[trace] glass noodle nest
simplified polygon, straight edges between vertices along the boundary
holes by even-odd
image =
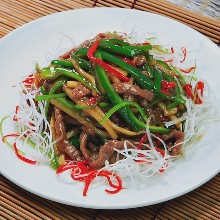
[[[168,48],[152,43],[149,38],[144,42],[132,43],[126,34],[110,33],[101,33],[51,62],[49,66],[41,68],[36,64],[36,72],[30,75],[19,84],[21,97],[13,119],[17,129],[17,134],[4,135],[3,141],[7,141],[7,137],[15,137],[13,146],[17,156],[26,162],[34,164],[43,160],[49,161],[58,174],[69,170],[73,181],[85,181],[84,195],[86,195],[88,187],[92,180],[98,176],[104,177],[114,190],[105,192],[112,193],[118,192],[123,188],[121,178],[128,177],[134,180],[137,175],[149,177],[157,174],[161,174],[169,167],[172,160],[182,156],[186,145],[196,133],[207,117],[211,104],[208,100],[209,92],[207,84],[197,76],[195,66],[183,66],[187,59],[187,48]],[[18,149],[18,141],[22,141]],[[34,149],[34,153],[28,149]]]

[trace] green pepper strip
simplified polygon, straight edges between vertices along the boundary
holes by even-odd
[[[100,42],[103,43],[110,43],[115,45],[124,46],[129,46],[130,44],[129,43],[119,39],[113,38],[111,39],[101,39]]]
[[[100,102],[99,105],[100,108],[107,108],[112,106],[111,103],[107,102]]]
[[[51,63],[51,65],[58,67],[67,68],[72,69],[73,67],[72,63],[68,61],[64,60],[52,60]]]
[[[147,121],[147,117],[145,113],[140,106],[140,105],[135,102],[128,101],[124,101],[124,102],[118,104],[111,108],[102,119],[100,122],[100,124],[103,124],[106,120],[110,118],[112,114],[113,114],[120,109],[126,106],[131,105],[136,107],[140,113],[142,117],[143,117],[145,121]]]
[[[137,82],[141,87],[145,89],[152,90],[154,86],[154,83],[138,69],[125,62],[119,58],[110,54],[106,53],[102,51],[99,51],[103,59],[104,59],[118,66],[119,66],[130,74]],[[88,50],[87,48],[81,48],[75,52],[75,55],[84,56],[87,54]]]
[[[95,66],[95,70],[97,73],[97,75],[105,90],[106,94],[111,102],[115,105],[116,105],[123,102],[123,99],[117,94],[112,86],[106,73],[104,69],[98,65],[96,63]],[[139,131],[146,128],[146,125],[139,121],[134,115],[131,111],[131,109],[127,106],[120,109],[119,112],[124,120],[129,124],[131,128],[132,128],[136,131]],[[100,59],[102,58],[99,52],[98,52],[94,55]]]
[[[89,71],[91,67],[91,63],[88,61],[82,58],[76,56],[72,56],[72,58],[74,58],[77,62],[80,67],[85,70],[89,72]]]
[[[44,79],[54,79],[60,76],[61,75],[67,76],[68,77],[73,78],[80,82],[85,86],[93,90],[99,94],[101,94],[100,93],[97,88],[84,77],[79,74],[73,70],[63,69],[65,68],[53,67],[47,67],[43,69],[42,68],[41,77]]]
[[[52,86],[49,92],[49,95],[53,94],[66,83],[67,79],[63,77],[60,78],[56,81],[55,82]],[[47,115],[48,110],[50,102],[49,104],[49,101],[46,101],[45,108],[45,114]]]
[[[152,79],[154,74],[153,73],[153,72],[149,64],[146,62],[144,65],[144,69],[148,72],[150,80],[151,79]]]
[[[63,98],[67,96],[66,93],[58,93],[60,94],[55,94],[41,95],[37,95],[35,98],[36,101],[40,101],[47,100],[48,101],[55,98]]]
[[[160,60],[156,60],[156,63],[159,64],[168,70],[171,70],[170,66],[164,61]]]
[[[95,127],[94,124],[92,124],[88,118],[84,116],[78,111],[76,111],[67,99],[63,98],[59,98],[57,99],[51,99],[51,103],[62,110],[62,111],[66,113],[78,121],[82,124],[96,133],[101,136],[108,137],[110,136],[105,132]]]
[[[136,80],[137,84],[141,86],[143,88],[148,90],[152,90],[154,86],[154,83],[146,76],[139,70],[135,67],[125,62],[119,58],[108,53],[101,51],[99,51],[103,59],[108,61],[118,66],[119,66],[127,72]]]
[[[142,51],[147,51],[152,49],[152,47],[151,45],[141,46],[119,46],[111,43],[103,42],[102,39],[99,45],[99,48],[101,48],[110,52],[113,53],[119,54],[131,57],[133,57],[137,55],[142,53]]]

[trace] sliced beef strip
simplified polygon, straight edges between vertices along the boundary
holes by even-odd
[[[142,66],[145,62],[146,64],[146,57],[143,55],[138,55],[134,57],[133,56],[132,62],[138,67]]]
[[[172,156],[176,156],[180,154],[184,139],[184,132],[176,130],[177,129],[173,129],[170,134],[164,135],[161,136],[161,139],[165,141],[170,141],[174,140],[174,142],[173,146],[176,145],[178,146],[172,147],[171,145],[170,154]]]
[[[109,140],[111,141],[106,142],[101,148],[97,157],[97,160],[91,162],[90,166],[96,169],[98,169],[104,166],[106,159],[108,162],[115,152],[114,148],[115,149],[122,150],[124,149],[124,141],[113,140]],[[127,144],[128,148],[133,148],[132,145],[130,145],[129,143]]]
[[[80,86],[76,86],[78,87],[72,89],[71,96],[71,97],[73,100],[77,100],[82,98],[86,96],[87,95],[91,94],[91,90],[83,85],[81,84],[78,85]]]
[[[96,160],[97,156],[97,152],[87,148],[87,144],[89,136],[89,134],[84,131],[82,131],[80,135],[80,149],[82,153],[86,160],[91,161],[92,161]]]
[[[138,96],[141,98],[145,99],[149,101],[152,101],[154,98],[154,94],[152,92],[145,89],[141,89],[140,87],[136,85],[132,85],[125,83],[116,83],[118,84],[113,84],[114,89],[115,89],[118,94],[129,94],[133,95]]]
[[[66,154],[73,160],[78,161],[83,159],[83,157],[81,153],[76,147],[69,143],[68,138],[67,140],[66,134],[62,112],[59,108],[55,107],[55,130],[57,142],[56,141],[57,145],[59,151]]]

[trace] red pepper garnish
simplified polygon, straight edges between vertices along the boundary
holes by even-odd
[[[100,96],[98,93],[96,96],[89,99],[88,104],[89,105],[94,105],[96,102],[100,97]]]
[[[189,73],[194,70],[196,69],[196,67],[192,67],[190,68],[186,70],[185,70],[181,68],[180,69],[181,71],[185,73]]]
[[[165,60],[165,62],[170,63],[168,62],[173,62],[174,59],[172,58],[168,60]]]
[[[175,48],[171,47],[171,53],[174,53],[174,49]]]
[[[127,63],[135,67],[135,64],[129,59],[125,57],[124,57],[120,59]]]
[[[98,41],[97,39],[89,49],[87,55],[89,59],[93,62],[97,63],[98,65],[102,67],[107,71],[115,75],[120,79],[123,81],[128,82],[130,81],[130,79],[111,66],[103,61],[93,56],[93,55],[95,52],[100,42],[100,39],[98,39]]]
[[[148,136],[147,135],[146,133],[141,139],[138,145],[138,150],[140,150],[142,145],[146,140]]]
[[[177,86],[178,85],[174,82],[170,82],[163,80],[162,79],[161,87],[165,89],[169,89]]]
[[[96,170],[89,173],[85,180],[85,184],[83,192],[83,196],[86,196],[89,186],[94,179],[98,176],[103,176],[107,178],[109,185],[113,188],[115,188],[115,190],[109,190],[105,189],[106,192],[112,194],[113,194],[117,193],[122,190],[122,182],[121,178],[117,175],[109,171],[102,170],[100,171]],[[111,176],[115,178],[117,181],[118,185],[113,184],[111,180]]]
[[[184,47],[181,48],[183,55],[183,59],[180,61],[181,63],[185,61],[186,57],[186,48]]]
[[[15,114],[13,118],[13,121],[18,121],[18,119],[16,115],[18,113],[19,107],[17,104],[15,111]]]
[[[11,137],[18,137],[20,135],[18,134],[9,134],[2,137],[2,142],[4,143],[6,138]]]
[[[202,101],[198,95],[198,90],[200,90],[201,96],[203,96],[204,88],[204,83],[202,81],[198,81],[195,87],[196,88],[195,90],[195,94],[193,94],[192,89],[192,85],[190,84],[186,84],[184,87],[185,90],[187,95],[193,100],[194,100],[194,103],[197,104],[202,104]]]
[[[169,90],[167,89],[161,89],[161,92],[167,95],[170,95],[171,94]]]
[[[21,160],[25,162],[33,165],[37,163],[37,161],[34,161],[27,158],[19,154],[16,143],[16,141],[13,146],[14,146],[15,153],[17,157]]]
[[[15,153],[18,158],[27,163],[32,164],[33,164],[33,165],[37,163],[37,161],[34,161],[27,158],[19,154],[19,152],[17,148],[16,142],[13,144]],[[3,136],[2,141],[3,142],[5,142],[5,139],[8,137],[19,137],[19,134],[10,134]]]
[[[22,82],[27,84],[27,86],[29,86],[33,84],[34,84],[35,80],[35,78],[33,74],[29,74],[31,75],[27,75],[29,76],[24,80]]]

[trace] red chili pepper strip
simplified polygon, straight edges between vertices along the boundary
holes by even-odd
[[[6,138],[11,137],[18,137],[20,135],[18,134],[9,134],[2,137],[2,142],[4,143]]]
[[[171,47],[171,53],[174,53],[174,49],[175,48]]]
[[[98,39],[98,41],[97,39],[89,49],[87,53],[88,58],[93,62],[97,63],[98,65],[102,67],[107,71],[115,75],[120,79],[123,81],[128,82],[130,81],[130,79],[111,66],[103,61],[97,58],[93,55],[97,49],[98,46],[100,42],[100,39]]]
[[[17,157],[21,160],[25,162],[33,165],[37,163],[37,161],[34,161],[27,158],[19,154],[16,143],[15,142],[13,146],[14,146],[15,153]]]
[[[129,64],[130,64],[130,65],[135,67],[135,64],[129,59],[125,57],[120,59]]]
[[[165,155],[165,151],[157,147],[155,148],[157,152],[161,154],[162,157],[166,156]]]
[[[181,71],[185,73],[189,73],[194,70],[196,69],[196,67],[192,67],[190,68],[186,70],[185,70],[181,68],[180,69]]]
[[[165,62],[170,63],[168,62],[173,62],[174,59],[172,58],[173,59],[165,60]]]
[[[13,118],[13,121],[18,121],[18,118],[16,116],[17,112],[18,114],[19,106],[17,105],[15,110],[15,114]]]
[[[161,92],[167,95],[170,95],[171,94],[170,91],[169,91],[166,89],[161,89]]]
[[[89,105],[94,105],[96,102],[100,97],[100,95],[96,95],[96,96],[89,99],[88,104]]]
[[[110,186],[117,189],[113,190],[105,190],[107,193],[114,194],[119,192],[122,188],[122,181],[120,177],[119,176],[108,171],[101,171],[95,170],[88,174],[88,175],[85,180],[85,184],[83,192],[83,196],[86,196],[89,186],[94,179],[98,176],[102,176],[106,177],[108,181]],[[118,185],[113,184],[111,180],[110,176],[112,176],[117,180],[118,184]]]
[[[141,139],[138,145],[138,150],[140,150],[142,145],[146,140],[148,136],[147,135],[146,133]]]
[[[184,87],[185,90],[188,96],[193,100],[194,100],[195,104],[202,104],[202,101],[198,95],[198,90],[200,90],[201,94],[201,96],[203,96],[204,90],[204,83],[202,81],[198,81],[195,88],[196,88],[195,94],[192,93],[192,85],[190,84],[186,84]]]
[[[167,89],[172,88],[177,86],[178,85],[174,82],[170,82],[163,80],[162,79],[161,87],[165,89]]]
[[[185,61],[186,57],[186,48],[184,47],[181,48],[183,55],[183,59],[180,61],[181,63]]]
[[[202,104],[202,101],[198,95],[198,90],[200,90],[201,96],[203,96],[204,90],[204,82],[200,81],[198,81],[196,86],[197,90],[196,93],[196,97],[195,104]]]
[[[193,100],[194,98],[194,96],[192,92],[192,85],[190,84],[186,84],[184,87],[184,89],[189,97]]]

